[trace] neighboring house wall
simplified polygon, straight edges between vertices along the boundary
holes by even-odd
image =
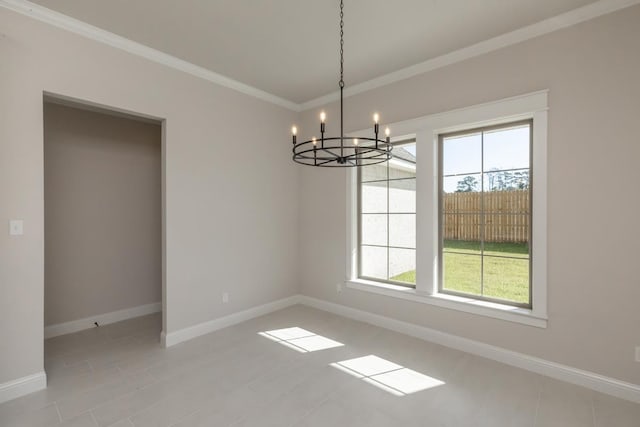
[[[169,333],[298,293],[296,265],[297,243],[297,171],[291,159],[288,131],[298,114],[275,105],[108,46],[0,7],[0,223],[4,231],[0,233],[0,384],[43,371],[44,231],[43,111],[43,90],[107,106],[166,119],[164,171],[166,238],[165,331]],[[24,219],[24,236],[9,236],[6,230],[9,219]],[[230,302],[223,305],[222,294],[229,291]]]
[[[46,326],[161,301],[162,272],[161,255],[161,125],[149,123],[47,103],[44,108],[44,176],[45,212],[45,322]]]
[[[346,178],[343,170],[306,168],[301,171],[300,202],[300,270],[303,294],[431,328],[631,382],[640,385],[640,365],[634,361],[634,347],[640,344],[638,332],[640,291],[637,260],[640,229],[636,224],[640,205],[637,186],[640,181],[638,127],[640,112],[640,48],[640,6],[635,6],[575,26],[345,99],[347,110],[345,128],[349,132],[370,127],[370,111],[380,111],[383,125],[549,88],[548,167],[548,328],[542,329],[346,288],[338,295],[335,284],[344,281],[346,268]],[[317,128],[319,111],[324,108],[328,117],[339,117],[337,102],[304,113],[299,126],[303,134]],[[418,174],[433,174],[434,170],[418,170]],[[325,227],[313,225],[320,220]]]

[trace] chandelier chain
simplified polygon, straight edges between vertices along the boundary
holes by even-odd
[[[344,14],[343,10],[344,8],[344,4],[343,0],[341,0],[340,3],[340,80],[339,84],[340,88],[344,88],[344,80],[343,76],[344,72]]]
[[[327,116],[324,111],[320,115],[320,127],[321,137],[318,141],[314,136],[309,140],[298,142],[297,137],[298,130],[296,126],[292,126],[293,160],[298,163],[311,166],[324,167],[358,167],[379,164],[387,161],[392,157],[391,153],[393,146],[390,141],[388,127],[386,131],[386,138],[379,138],[379,115],[374,113],[373,137],[364,136],[354,137],[345,137],[344,128],[344,89],[345,85],[344,78],[344,0],[340,0],[340,34],[340,44],[339,48],[340,60],[340,78],[339,82],[340,92],[339,117],[340,133],[336,136],[326,136],[325,120]]]

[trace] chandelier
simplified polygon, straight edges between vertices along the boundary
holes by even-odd
[[[340,93],[340,136],[329,137],[325,136],[325,125],[326,115],[324,111],[320,114],[320,138],[313,137],[309,140],[297,143],[297,128],[292,126],[293,154],[293,160],[300,164],[323,167],[348,167],[372,165],[388,161],[391,157],[392,146],[390,142],[390,131],[388,126],[385,130],[385,139],[379,138],[379,116],[376,112],[373,117],[373,129],[374,137],[345,137],[343,123],[344,115],[343,111],[344,73],[344,23],[343,0],[340,0],[340,79],[339,83]]]

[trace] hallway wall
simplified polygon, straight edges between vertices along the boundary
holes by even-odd
[[[161,126],[157,123],[149,123],[48,103],[44,104],[45,220],[45,326],[61,323],[161,301],[162,268],[161,253]]]

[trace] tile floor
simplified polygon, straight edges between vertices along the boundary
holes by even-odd
[[[523,426],[557,426],[640,427],[640,405],[625,401],[457,351],[303,306],[295,306],[165,349],[159,345],[160,315],[152,315],[47,340],[45,344],[45,361],[49,384],[47,389],[0,405],[0,425],[4,427],[57,426],[77,427],[190,426]]]

